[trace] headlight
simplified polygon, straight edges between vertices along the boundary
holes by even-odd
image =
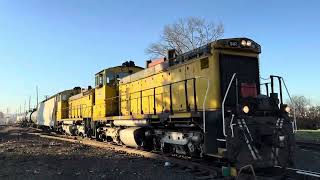
[[[286,106],[284,110],[285,112],[289,113],[291,109],[290,108],[289,106]]]
[[[241,43],[242,46],[246,46],[247,44],[248,43],[244,40],[242,40]]]
[[[252,45],[251,41],[247,41],[246,44],[247,46],[251,46]]]
[[[249,114],[249,110],[250,110],[248,106],[244,106],[242,109],[243,112],[247,114],[248,112]]]

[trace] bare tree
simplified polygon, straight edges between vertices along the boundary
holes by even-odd
[[[289,105],[292,107],[295,107],[296,111],[297,118],[298,117],[305,117],[307,115],[308,109],[310,106],[311,105],[310,100],[309,100],[304,96],[293,96],[292,99],[292,104],[290,101]]]
[[[311,119],[317,119],[319,122],[320,124],[320,106],[311,106],[308,110],[308,117]]]
[[[293,107],[294,105],[296,109],[296,113],[298,128],[303,129],[315,129],[320,128],[320,106],[315,106],[311,104],[309,99],[308,99],[304,96],[293,96],[292,99],[292,104],[290,101],[289,106]]]
[[[192,17],[188,17],[190,18],[180,19],[176,22],[172,24],[165,26],[158,42],[150,44],[150,46],[146,49],[146,53],[156,57],[162,56],[162,57],[167,55],[167,51],[171,49],[176,49],[176,52],[179,54],[183,53],[187,51],[192,50],[215,40],[223,36],[224,31],[224,27],[222,23],[216,24],[212,22],[209,22],[202,18]]]

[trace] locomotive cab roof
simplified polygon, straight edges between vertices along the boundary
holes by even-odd
[[[100,74],[103,74],[105,72],[118,72],[122,71],[126,68],[131,69],[129,68],[134,68],[141,69],[141,70],[145,68],[138,66],[132,66],[128,67],[124,66],[115,66],[113,67],[104,69],[95,74],[96,76]]]
[[[105,69],[95,74],[95,85],[96,87],[107,84],[114,84],[115,80],[120,79],[137,72],[142,70],[145,69],[139,66],[136,66],[134,62],[132,61],[127,61],[123,63],[122,66],[117,66]]]

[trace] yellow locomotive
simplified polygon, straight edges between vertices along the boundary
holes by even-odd
[[[177,55],[174,50],[170,50],[167,57],[157,62],[148,61],[145,69],[137,66],[132,62],[127,62],[120,66],[109,68],[98,72],[95,76],[95,88],[73,90],[73,95],[65,96],[57,100],[55,128],[72,135],[80,135],[95,138],[101,141],[106,141],[133,147],[138,147],[191,156],[210,156],[225,159],[229,162],[238,166],[252,164],[257,167],[264,167],[292,163],[291,155],[293,150],[295,126],[294,122],[288,115],[288,108],[282,101],[282,78],[275,76],[271,76],[270,93],[267,85],[267,95],[261,95],[259,69],[259,55],[261,51],[261,46],[249,38],[233,38],[231,39],[221,39],[181,55]],[[275,92],[275,79],[279,80],[279,94]]]
[[[59,130],[71,135],[79,135],[84,136],[88,135],[95,134],[95,131],[93,131],[95,122],[105,121],[107,117],[119,115],[119,98],[117,98],[119,93],[118,86],[119,80],[124,77],[143,69],[143,68],[134,65],[133,62],[127,62],[120,66],[106,69],[101,71],[95,75],[95,81],[96,81],[94,90],[90,85],[87,89],[82,89],[75,94],[76,95],[71,96],[65,101],[58,102],[57,116],[57,120],[58,124],[57,126]],[[63,116],[59,116],[60,113]]]

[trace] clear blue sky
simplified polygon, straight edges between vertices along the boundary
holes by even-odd
[[[164,25],[175,21],[180,18],[191,16],[202,17],[214,22],[223,22],[225,26],[225,37],[233,37],[246,36],[261,44],[262,50],[260,65],[261,69],[261,75],[278,74],[284,76],[292,94],[305,95],[316,103],[320,103],[319,83],[320,67],[319,53],[320,35],[320,5],[319,1],[305,1],[295,2],[290,0],[254,1],[238,1],[226,0],[222,1],[204,0],[184,1],[160,0],[155,1],[145,0],[127,1],[87,0],[0,0],[0,110],[4,110],[8,105],[13,112],[31,95],[33,105],[35,105],[35,85],[39,86],[41,100],[46,95],[51,95],[62,90],[78,86],[92,85],[94,80],[94,74],[103,68],[120,64],[125,60],[134,60],[139,65],[144,66],[144,61],[149,58],[144,51],[147,46],[158,39]]]

